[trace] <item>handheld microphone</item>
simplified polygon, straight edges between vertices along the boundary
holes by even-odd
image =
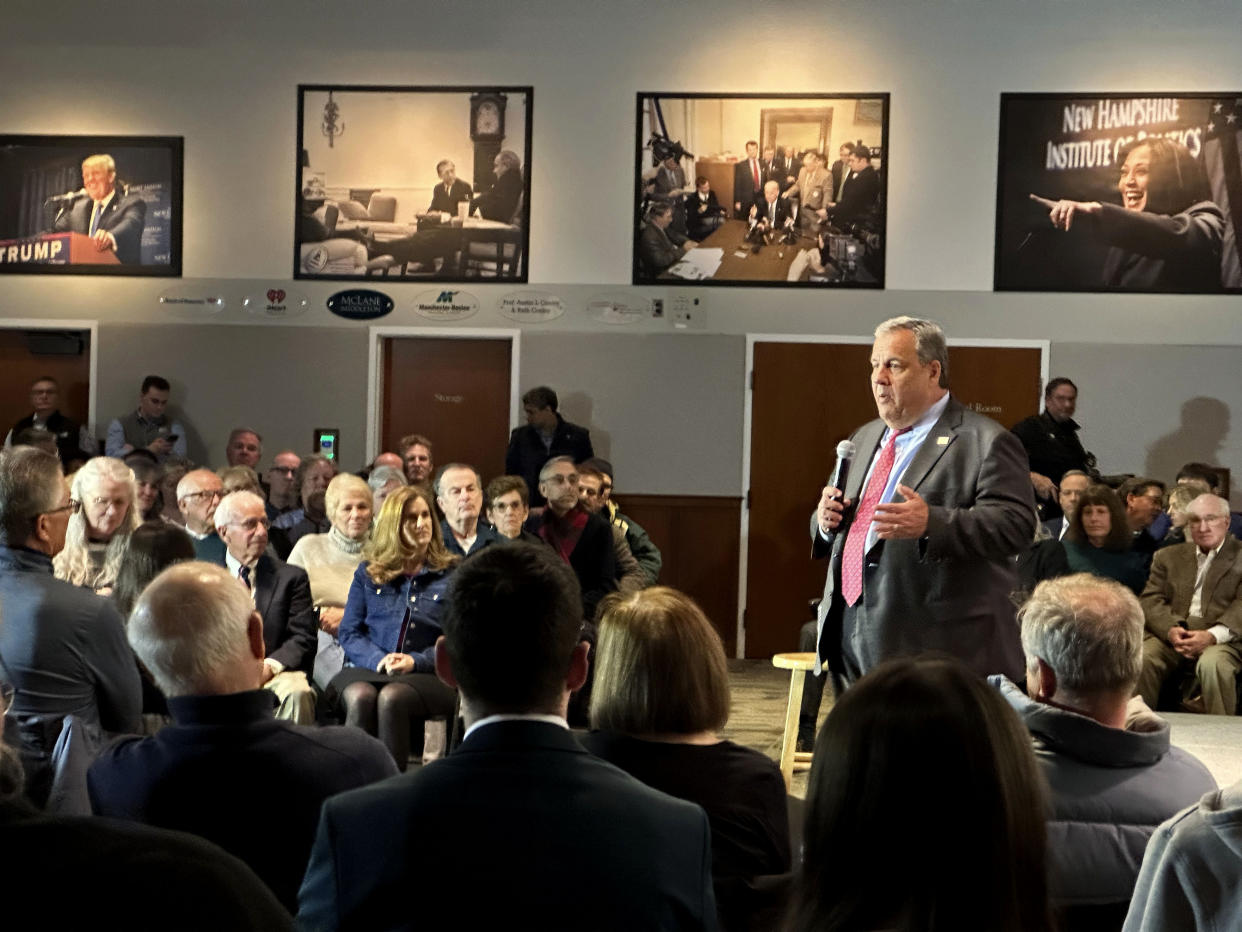
[[[856,445],[848,439],[839,442],[836,448],[837,462],[828,483],[831,486],[841,491],[836,499],[841,500],[844,496],[844,488],[847,481],[852,460],[856,453]]]
[[[55,195],[46,199],[47,203],[56,202],[70,201],[87,195],[85,188],[78,189],[80,190],[65,193],[60,195]]]

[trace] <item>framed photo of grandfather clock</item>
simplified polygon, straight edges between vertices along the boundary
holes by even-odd
[[[420,87],[398,86],[302,85],[298,87],[298,125],[295,208],[294,278],[348,280],[371,276],[407,281],[432,280],[438,283],[492,279],[520,283],[527,281],[529,234],[529,173],[533,88],[516,86]]]

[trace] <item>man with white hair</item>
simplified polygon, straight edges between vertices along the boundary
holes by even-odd
[[[315,693],[309,682],[317,647],[317,629],[308,577],[303,569],[289,565],[267,552],[269,524],[263,499],[252,492],[238,491],[224,497],[215,511],[214,521],[219,535],[226,547],[224,565],[250,595],[254,607],[261,617],[265,654],[262,686],[276,694],[280,702],[277,717],[303,724],[313,724],[315,720]]]
[[[464,557],[500,540],[498,533],[491,527],[480,522],[484,504],[483,485],[480,475],[473,467],[462,463],[450,463],[440,468],[434,483],[437,505],[444,516],[441,523],[444,545],[449,552]]]
[[[102,153],[89,156],[81,164],[83,187],[78,197],[56,217],[53,228],[57,232],[75,232],[90,236],[97,251],[114,253],[120,262],[126,264],[141,264],[141,244],[147,205],[143,199],[118,188],[115,161],[111,155]]]
[[[1166,681],[1173,677],[1193,679],[1202,693],[1202,710],[1212,714],[1234,715],[1237,704],[1237,676],[1242,667],[1242,543],[1228,533],[1230,517],[1228,501],[1209,493],[1193,499],[1187,507],[1189,542],[1160,549],[1154,556],[1150,574],[1141,598],[1147,630],[1143,645],[1143,667],[1137,690],[1153,708]],[[1189,708],[1199,706],[1192,696]]]
[[[990,678],[1027,725],[1051,791],[1048,837],[1051,897],[1075,921],[1071,927],[1117,928],[1133,892],[1143,851],[1157,825],[1217,786],[1200,760],[1170,744],[1170,727],[1133,694],[1142,664],[1143,613],[1134,594],[1116,582],[1086,573],[1040,582],[1020,612],[1022,646],[1025,655],[1027,696],[1002,675]]]
[[[341,727],[304,727],[274,720],[270,694],[260,688],[265,679],[265,623],[245,592],[225,569],[199,561],[172,566],[153,581],[136,603],[129,626],[129,642],[168,699],[173,722],[153,737],[129,737],[107,747],[89,770],[88,781],[94,813],[192,833],[212,841],[248,864],[288,909],[293,910],[323,802],[327,797],[397,774],[395,764],[381,743],[357,729]]]
[[[179,481],[176,488],[177,506],[183,517],[185,528],[193,540],[197,559],[223,565],[225,557],[225,545],[216,531],[213,518],[218,504],[223,496],[223,482],[212,470],[198,469],[186,473]]]

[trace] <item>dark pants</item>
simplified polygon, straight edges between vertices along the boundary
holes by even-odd
[[[799,734],[813,735],[816,727],[827,672],[822,672],[818,675],[808,675],[805,680],[799,722]],[[800,634],[799,650],[803,652],[815,652],[817,648],[817,621],[813,619],[802,626]]]

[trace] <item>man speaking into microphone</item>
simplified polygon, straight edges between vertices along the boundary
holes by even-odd
[[[1017,438],[995,421],[967,409],[949,394],[947,346],[942,329],[932,321],[900,316],[882,323],[875,332],[870,379],[879,417],[851,435],[857,453],[841,489],[826,485],[811,523],[814,557],[831,556],[817,623],[818,655],[847,686],[885,659],[935,650],[956,655],[981,676],[999,672],[1020,678],[1024,662],[1010,593],[1018,586],[1012,556],[1029,546],[1033,537],[1035,512],[1026,454]]]
[[[119,262],[126,264],[139,264],[141,260],[141,244],[146,212],[146,202],[137,196],[132,196],[118,189],[115,162],[111,155],[98,154],[87,157],[82,164],[83,190],[68,196],[74,199],[58,215],[53,224],[54,232],[75,232],[88,235],[93,241],[97,250],[114,252]]]

